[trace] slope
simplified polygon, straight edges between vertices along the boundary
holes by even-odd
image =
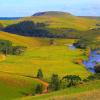
[[[68,89],[58,91],[56,92],[49,93],[44,95],[36,96],[30,96],[17,99],[15,100],[67,100],[65,99],[72,100],[99,100],[100,96],[99,91],[100,93],[100,84],[99,86],[100,82],[98,79],[97,81],[89,82],[84,85],[82,85],[78,87],[66,88]]]
[[[55,38],[53,37],[68,38],[78,38],[80,36],[81,32],[81,31],[85,31],[91,29],[99,27],[96,25],[100,23],[100,21],[98,20],[92,19],[79,17],[71,15],[71,14],[63,12],[51,11],[47,12],[42,12],[34,14],[33,16],[21,18],[22,19],[15,20],[13,24],[11,24],[4,28],[4,31],[16,34],[27,36],[45,37],[51,37]]]

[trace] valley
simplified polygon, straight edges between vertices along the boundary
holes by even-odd
[[[1,51],[0,58],[0,100],[58,100],[58,98],[60,98],[59,100],[64,100],[64,98],[69,98],[69,100],[71,100],[77,96],[75,95],[79,96],[78,100],[82,100],[80,98],[88,93],[89,92],[90,96],[86,98],[92,99],[90,97],[94,93],[98,93],[97,100],[100,96],[99,97],[100,81],[99,74],[96,74],[96,75],[89,71],[83,63],[84,60],[87,61],[88,57],[87,55],[89,55],[91,51],[97,48],[99,48],[99,38],[100,36],[99,31],[100,33],[98,26],[95,25],[99,23],[100,23],[100,21],[95,19],[87,18],[83,18],[72,15],[68,13],[60,12],[49,12],[37,13],[33,15],[33,16],[21,18],[16,20],[0,20],[1,25],[2,24],[3,28],[1,28],[0,33],[0,40],[8,40],[12,42],[12,47],[19,46],[25,46],[26,48],[25,52],[19,55],[10,54],[4,55],[6,54]],[[55,81],[57,78],[59,84],[55,83],[58,85],[60,84],[60,85],[57,89],[59,90],[52,90],[53,88],[48,87],[51,85],[53,77],[52,75],[54,75]],[[72,86],[68,86],[69,81],[68,80],[66,84],[66,79],[63,83],[62,81],[63,77],[67,75],[77,80],[74,80]],[[77,48],[74,49],[70,47],[70,46],[74,44],[77,43]],[[42,87],[42,91],[40,91],[42,93],[35,93],[38,92],[37,90],[41,90],[41,85]],[[87,47],[92,50],[89,52],[87,49]],[[37,77],[39,73],[40,77]],[[88,91],[93,91],[94,92],[90,92]]]

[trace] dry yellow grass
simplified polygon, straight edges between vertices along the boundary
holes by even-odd
[[[29,37],[20,36],[13,34],[12,34],[5,32],[0,31],[0,39],[4,39],[12,41],[12,42],[17,44],[22,45],[29,47],[36,46],[37,44],[37,46],[41,44],[40,40],[41,42],[41,40],[37,38],[33,38]]]
[[[50,99],[51,100],[100,100],[100,90],[92,90],[94,91],[90,91],[82,93],[72,95],[68,96],[60,96]]]
[[[2,54],[0,54],[0,62],[3,61],[5,61],[6,60],[6,56]]]

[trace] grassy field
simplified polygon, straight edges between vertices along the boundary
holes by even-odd
[[[10,34],[10,35],[7,33],[1,32],[0,37],[2,39],[8,39],[14,42],[15,43],[25,45],[29,48],[27,50],[24,55],[18,56],[7,56],[5,61],[1,62],[0,63],[0,71],[2,71],[14,73],[19,73],[27,75],[36,76],[37,71],[40,67],[43,70],[45,78],[47,77],[47,78],[51,76],[54,73],[59,74],[61,76],[68,74],[78,74],[84,77],[88,75],[89,75],[89,73],[84,67],[84,66],[73,63],[73,59],[81,58],[83,57],[82,52],[82,51],[78,49],[74,50],[71,50],[67,45],[75,41],[73,40],[67,39],[69,40],[63,39],[55,39],[55,43],[56,41],[57,45],[50,46],[48,40],[49,42],[49,39],[35,38],[28,38],[21,36],[14,35]]]
[[[46,46],[42,47],[35,47],[32,49],[31,50],[27,50],[27,51],[24,55],[20,56],[7,56],[5,61],[1,62],[0,63],[0,71],[15,73],[18,73],[32,76],[36,76],[36,74],[39,68],[41,68],[43,71],[45,79],[46,78],[50,77],[53,73],[57,74],[61,76],[63,76],[67,74],[75,74],[79,75],[83,77],[85,77],[90,74],[89,73],[85,68],[84,66],[73,63],[73,59],[82,58],[81,51],[79,50],[71,50],[67,48],[69,47],[63,46]]]
[[[24,96],[30,93],[34,93],[34,90],[37,84],[41,84],[40,83],[32,79],[27,77],[21,76],[15,74],[11,74],[3,72],[0,72],[0,100],[12,100],[12,99]]]
[[[14,73],[21,73],[27,75],[35,76],[37,72],[38,69],[41,68],[43,70],[44,74],[45,77],[49,77],[54,73],[58,74],[62,76],[68,74],[78,74],[82,76],[83,77],[87,76],[90,73],[83,67],[85,66],[75,64],[73,63],[73,59],[81,58],[83,57],[82,52],[82,51],[78,49],[74,50],[71,50],[68,46],[68,45],[73,43],[76,40],[70,39],[54,39],[56,45],[51,46],[50,44],[49,46],[49,40],[51,39],[45,38],[33,38],[21,36],[16,35],[3,32],[0,32],[0,39],[5,39],[9,40],[18,45],[24,45],[28,47],[27,51],[23,55],[19,56],[7,56],[5,61],[1,62],[0,63],[0,71],[2,71]]]
[[[33,97],[33,96],[26,97],[17,99],[15,100],[99,100],[100,96],[99,92],[100,94],[100,81],[96,80],[97,81],[90,82],[83,85],[81,85],[78,87],[67,88],[67,89],[56,92],[51,93],[43,95]]]
[[[14,98],[18,98],[26,95],[25,94],[26,92],[30,93],[32,90],[34,93],[34,88],[37,83],[38,83],[36,80],[28,78],[29,77],[19,76],[20,75],[36,76],[38,69],[40,68],[42,69],[44,74],[44,78],[48,80],[48,78],[50,78],[53,73],[57,74],[61,77],[68,74],[75,74],[79,75],[83,78],[87,77],[90,74],[83,65],[74,64],[73,59],[82,58],[84,58],[83,54],[82,56],[82,51],[79,49],[74,49],[76,50],[70,49],[68,45],[73,43],[76,40],[70,39],[54,39],[55,43],[55,45],[49,45],[50,39],[46,38],[35,38],[20,36],[0,31],[0,39],[4,39],[12,41],[15,44],[13,45],[18,45],[27,46],[27,50],[26,51],[24,54],[19,56],[9,55],[2,61],[1,59],[0,64],[0,100],[6,100],[6,98],[8,98],[7,100],[11,100]]]
[[[14,23],[16,22],[13,20],[0,20],[0,23],[5,27]]]
[[[46,38],[26,37],[17,35],[1,31],[0,32],[0,39],[2,39],[9,40],[13,42],[13,45],[18,45],[25,46],[28,48],[27,49],[24,54],[23,54],[19,56],[9,55],[5,56],[1,54],[0,55],[0,100],[14,100],[14,99],[23,97],[22,99],[17,99],[20,100],[57,100],[61,98],[61,100],[63,100],[63,98],[69,98],[69,100],[72,98],[76,98],[77,97],[73,94],[76,93],[79,97],[83,96],[83,94],[77,94],[86,91],[94,90],[97,92],[91,92],[89,97],[92,96],[90,97],[94,96],[91,94],[95,93],[98,94],[100,90],[95,90],[100,88],[100,81],[97,81],[99,80],[93,82],[87,83],[84,85],[82,84],[78,87],[74,87],[63,90],[56,92],[51,93],[44,95],[34,97],[30,96],[29,97],[25,97],[28,94],[33,93],[35,88],[37,84],[40,84],[40,82],[32,78],[26,76],[30,76],[35,77],[37,74],[38,69],[42,69],[44,75],[44,79],[48,82],[52,74],[58,74],[60,78],[66,75],[70,74],[79,75],[83,78],[85,78],[89,75],[92,74],[81,64],[75,64],[74,60],[77,59],[82,59],[86,58],[83,55],[83,51],[79,49],[72,49],[68,46],[70,45],[76,41],[75,39],[53,39],[54,43],[53,45],[50,45],[50,38]],[[83,31],[88,30],[92,28],[96,28],[96,24],[100,22],[100,21],[90,19],[86,18],[82,18],[78,17],[68,14],[61,15],[61,12],[60,15],[56,15],[50,16],[52,15],[45,16],[47,15],[41,16],[35,16],[27,17],[17,20],[9,20],[5,21],[0,19],[0,23],[5,27],[18,22],[30,20],[36,22],[40,22],[48,24],[46,28],[56,29],[65,28],[71,28],[76,30]]]

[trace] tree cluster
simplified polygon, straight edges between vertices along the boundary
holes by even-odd
[[[26,47],[22,46],[13,46],[12,42],[8,40],[0,40],[0,53],[2,53],[6,55],[10,55],[8,54],[15,55],[19,55],[23,53],[26,49]]]
[[[94,74],[89,76],[85,79],[82,80],[80,76],[76,75],[67,75],[63,77],[62,76],[61,80],[57,74],[53,74],[50,79],[48,90],[49,92],[52,91],[56,91],[62,89],[69,88],[75,86],[79,86],[77,85],[82,84],[89,81],[98,80],[100,79],[100,73],[96,73],[98,74]],[[36,94],[40,94],[43,93],[43,85],[39,84],[36,86],[35,92]],[[39,69],[37,73],[37,78],[42,79],[43,79],[43,73],[41,69]]]
[[[100,64],[99,64],[94,67],[96,73],[100,73]]]
[[[57,38],[78,38],[79,36],[79,34],[80,32],[74,29],[70,28],[50,28],[46,27],[49,25],[45,22],[41,23],[42,22],[38,22],[36,23],[32,21],[23,21],[16,24],[13,24],[9,26],[8,25],[5,29],[4,27],[4,31],[12,33],[21,35],[25,36],[29,36],[42,37]]]

